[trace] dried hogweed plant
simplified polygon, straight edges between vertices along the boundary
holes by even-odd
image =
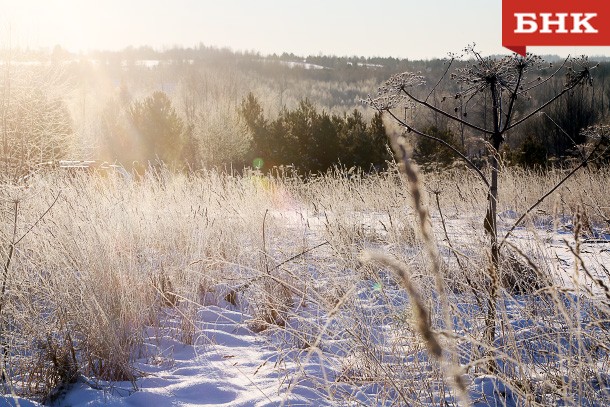
[[[595,66],[591,66],[586,58],[568,58],[557,68],[545,63],[540,57],[530,54],[525,57],[514,55],[499,57],[484,57],[472,45],[464,50],[463,56],[469,59],[461,66],[449,74],[452,65],[460,56],[450,55],[444,75],[430,88],[426,89],[427,80],[419,74],[408,72],[396,75],[387,80],[375,97],[369,97],[366,103],[378,111],[387,115],[408,133],[435,141],[445,146],[466,163],[469,168],[476,173],[486,188],[487,208],[482,225],[489,240],[488,295],[484,338],[492,351],[496,335],[499,270],[501,261],[500,250],[503,242],[499,241],[497,226],[498,176],[501,169],[500,150],[508,135],[509,131],[522,124],[578,86],[592,86],[591,71]],[[455,145],[427,133],[418,126],[415,119],[400,115],[400,109],[414,107],[431,115],[441,117],[453,124],[465,128],[484,142],[488,149],[487,169],[483,170],[465,153]],[[563,87],[546,100],[535,105],[528,94],[533,89],[548,84],[561,75],[566,75]],[[443,94],[442,101],[453,100],[459,105],[451,109],[429,100],[432,94],[441,90],[444,85],[448,90]],[[482,109],[484,119],[469,118],[467,108],[476,105]],[[495,356],[490,352],[488,367],[491,372],[496,370]],[[530,72],[551,72],[544,77],[537,75],[530,77]],[[536,206],[558,187],[556,186],[541,197]],[[504,238],[509,238],[514,226]],[[522,221],[523,217],[516,222],[515,226]],[[451,89],[461,89],[456,92]]]

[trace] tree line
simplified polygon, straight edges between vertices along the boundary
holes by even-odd
[[[38,65],[25,63],[38,55],[18,54],[0,57],[13,58],[15,65],[5,64],[0,68],[4,80],[0,81],[2,154],[1,163],[6,172],[10,168],[35,168],[39,163],[67,158],[104,160],[130,166],[162,161],[176,167],[260,166],[265,170],[277,165],[293,165],[304,172],[323,171],[333,165],[358,166],[366,170],[383,167],[390,157],[386,148],[386,134],[401,132],[401,128],[362,107],[360,100],[374,93],[388,75],[406,71],[420,72],[427,79],[419,91],[428,104],[482,126],[490,126],[489,100],[456,98],[464,84],[450,80],[450,75],[468,67],[467,59],[413,61],[404,59],[315,56],[304,58],[291,54],[266,56],[201,46],[193,49],[176,49],[158,52],[149,48],[129,49],[115,53],[97,53],[99,64],[61,59],[68,56],[56,49],[52,59]],[[610,64],[602,61],[591,73],[591,82],[575,88],[520,127],[507,133],[500,153],[505,163],[542,167],[554,162],[561,164],[579,154],[578,147],[586,141],[581,131],[591,125],[607,123],[610,110]],[[403,112],[418,128],[447,142],[477,163],[485,166],[487,147],[478,135],[430,110],[409,107]],[[415,157],[426,169],[453,164],[455,155],[435,142],[407,133]],[[529,103],[541,102],[562,86],[565,78],[556,74],[542,86],[526,91]],[[532,79],[548,77],[562,63],[558,60],[554,65],[532,66]],[[159,64],[151,67],[135,63],[123,65],[124,60],[159,59]],[[514,105],[515,114],[524,111],[525,101],[520,100]],[[293,61],[319,65],[324,69],[307,69]]]
[[[365,169],[376,168],[383,168],[391,157],[386,147],[387,139],[386,129],[380,114],[375,114],[368,124],[364,119],[362,112],[356,109],[349,114],[330,114],[324,110],[318,111],[312,102],[306,99],[301,101],[296,109],[292,110],[283,109],[274,121],[266,117],[263,110],[256,97],[251,92],[242,102],[239,110],[247,125],[252,137],[251,153],[258,165],[269,169],[274,166],[290,164],[305,172],[321,172],[337,165],[354,166]]]
[[[215,166],[232,163],[236,166],[252,165],[254,158],[260,158],[267,168],[275,165],[292,164],[307,171],[318,171],[328,168],[330,162],[367,167],[383,165],[386,142],[381,143],[382,153],[370,144],[381,132],[377,130],[383,123],[380,118],[371,118],[372,112],[358,107],[359,100],[374,92],[384,79],[392,74],[405,71],[422,72],[427,79],[421,90],[431,105],[452,111],[474,123],[488,126],[491,120],[485,100],[453,98],[462,91],[460,82],[442,79],[450,64],[452,73],[468,66],[468,61],[455,58],[420,61],[390,58],[368,58],[325,56],[310,56],[305,58],[291,54],[265,56],[255,53],[240,53],[201,46],[195,49],[177,49],[160,54],[149,49],[129,51],[141,56],[178,59],[191,59],[192,65],[161,65],[148,71],[138,72],[141,77],[159,75],[163,78],[180,78],[176,93],[167,92],[184,123],[183,141],[189,154],[183,156],[190,162],[201,162]],[[501,154],[505,163],[540,168],[553,163],[561,164],[578,154],[577,147],[586,141],[581,134],[588,126],[606,122],[610,109],[610,63],[602,62],[591,72],[593,87],[586,83],[574,89],[520,128],[508,133]],[[487,154],[486,144],[469,129],[455,124],[432,112],[416,108],[405,111],[419,127],[449,143],[481,165],[485,165]],[[427,169],[454,164],[455,156],[440,144],[408,134],[416,161]],[[558,75],[551,78],[544,87],[534,87],[528,91],[529,102],[541,102],[553,91],[562,87],[564,78]],[[563,63],[552,57],[553,64],[531,67],[533,77],[546,77]],[[285,65],[291,61],[320,65],[324,69],[307,69],[300,65]],[[385,133],[402,131],[390,123]],[[525,106],[521,101],[513,107],[518,114]],[[200,101],[191,106],[185,106],[185,99]]]
[[[349,114],[330,114],[324,110],[319,110],[310,100],[302,100],[295,110],[283,109],[275,120],[267,117],[256,97],[251,93],[244,98],[235,113],[242,126],[225,122],[211,127],[208,120],[192,120],[180,117],[167,94],[158,90],[144,99],[129,102],[127,95],[108,105],[102,119],[105,151],[104,156],[123,165],[140,167],[160,162],[177,167],[191,167],[231,165],[238,169],[249,166],[262,170],[268,170],[277,166],[293,166],[303,173],[322,172],[336,165],[354,166],[366,169],[382,169],[391,157],[386,146],[387,134],[380,114],[375,114],[368,124],[364,118],[362,112],[356,109]],[[242,132],[237,141],[228,139],[230,131]]]

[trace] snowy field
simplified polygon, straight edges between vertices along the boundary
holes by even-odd
[[[215,238],[213,256],[202,247],[186,248],[187,261],[161,251],[173,248],[142,240],[145,271],[161,270],[173,284],[170,289],[156,285],[154,318],[142,319],[138,345],[132,347],[133,381],[105,380],[79,371],[72,384],[58,386],[46,403],[59,406],[255,406],[458,405],[458,395],[442,363],[432,357],[417,328],[419,323],[409,298],[393,272],[379,264],[362,262],[362,251],[384,252],[404,263],[412,272],[410,277],[430,312],[429,324],[439,338],[446,360],[452,360],[466,383],[468,400],[475,406],[516,405],[605,405],[610,402],[610,351],[607,346],[610,329],[610,236],[607,225],[590,220],[585,228],[575,216],[540,212],[515,230],[506,245],[506,269],[502,271],[495,341],[491,348],[483,338],[486,306],[486,237],[481,228],[481,215],[461,208],[440,213],[430,198],[431,220],[448,289],[444,299],[436,297],[433,279],[426,271],[428,263],[408,201],[399,187],[385,187],[390,200],[382,201],[375,187],[341,181],[336,197],[305,200],[299,188],[310,194],[315,185],[279,188],[259,182],[245,192],[236,192],[242,200],[229,206],[218,201],[214,219],[224,222],[217,231],[210,211],[193,222],[208,228],[180,230],[180,236],[194,246]],[[176,238],[171,229],[186,214],[203,212],[185,200],[175,210],[168,206],[161,225],[150,234],[165,230],[169,240]],[[505,234],[521,212],[506,208],[499,216],[500,236]],[[39,405],[34,399],[9,395],[0,404],[28,406]],[[236,234],[223,235],[253,212],[253,221]],[[141,203],[142,219],[159,212],[159,205]],[[443,303],[450,306],[453,327],[448,330],[442,316]],[[136,247],[114,247],[116,257],[134,255]],[[123,191],[108,199],[119,207],[127,199]],[[188,276],[179,273],[202,262],[206,264]],[[157,199],[153,187],[137,198]],[[495,356],[497,371],[487,368],[490,353]],[[164,185],[167,194],[176,194],[175,185]],[[219,256],[223,244],[227,252]],[[15,388],[24,384],[16,379]]]

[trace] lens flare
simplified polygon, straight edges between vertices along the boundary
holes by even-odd
[[[264,163],[263,159],[259,157],[260,158],[255,158],[253,161],[253,168],[257,170],[261,170],[264,164]]]

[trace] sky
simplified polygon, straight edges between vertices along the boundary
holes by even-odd
[[[176,46],[190,47],[202,43],[207,46],[228,47],[235,51],[258,51],[264,54],[289,52],[299,55],[375,56],[420,59],[444,57],[450,52],[459,53],[465,46],[474,43],[483,54],[508,53],[501,46],[501,0],[213,0],[94,0],[0,0],[0,48],[52,48],[59,45],[73,52],[86,52],[90,50],[116,50],[147,45],[160,50]],[[532,47],[531,51],[542,54],[584,54],[610,56],[610,47],[577,48],[573,47]]]

